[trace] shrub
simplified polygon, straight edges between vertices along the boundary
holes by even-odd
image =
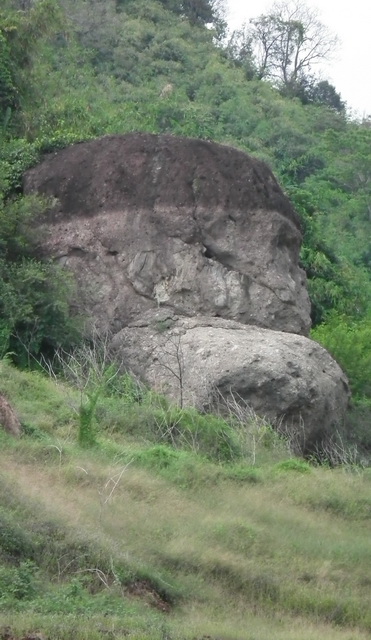
[[[326,322],[315,328],[312,332],[312,337],[326,348],[333,356],[348,375],[352,391],[356,396],[363,397],[371,397],[371,353],[370,349],[371,337],[371,318],[367,317],[359,321],[351,320],[344,316],[334,313],[327,317]]]
[[[70,312],[70,305],[74,292],[73,281],[61,268],[51,262],[40,262],[33,255],[35,241],[41,239],[35,237],[34,224],[35,218],[45,213],[50,203],[38,197],[31,196],[8,201],[0,200],[0,357],[8,351],[12,353],[14,361],[24,366],[30,366],[31,360],[41,353],[55,348],[60,345],[68,346],[79,338],[79,322],[74,320]]]
[[[175,463],[177,463],[182,454],[179,452],[175,451],[171,448],[164,445],[157,445],[137,454],[136,459],[143,466],[160,470],[170,467]]]
[[[294,471],[300,473],[310,473],[311,469],[310,465],[305,461],[298,458],[291,458],[281,462],[277,464],[275,468],[279,471]]]
[[[9,562],[18,562],[21,560],[31,559],[34,555],[34,546],[30,538],[18,524],[14,522],[12,518],[2,509],[0,509],[0,557]]]
[[[0,567],[0,594],[1,592],[0,605],[2,600],[5,605],[10,599],[23,600],[31,599],[35,596],[38,587],[37,580],[37,570],[35,564],[27,559],[18,566],[20,567],[14,568]]]

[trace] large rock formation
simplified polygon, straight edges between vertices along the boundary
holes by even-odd
[[[37,191],[55,197],[57,204],[40,225],[44,230],[41,253],[56,259],[75,273],[79,286],[80,303],[98,328],[114,331],[114,347],[124,354],[127,366],[176,400],[181,392],[184,402],[209,408],[214,393],[239,395],[262,415],[282,418],[288,428],[301,426],[303,449],[340,423],[348,401],[347,382],[339,367],[323,349],[305,337],[310,327],[310,308],[304,273],[298,263],[301,237],[299,219],[267,166],[237,150],[210,142],[144,134],[113,136],[73,146],[48,157],[25,175],[25,192]]]
[[[3,428],[6,432],[15,437],[19,438],[22,432],[22,427],[20,422],[14,409],[9,402],[5,396],[1,391],[0,394],[0,428]]]
[[[48,216],[48,235],[43,246],[43,252],[57,258],[75,272],[85,296],[85,306],[102,327],[108,325],[118,330],[147,310],[164,305],[183,315],[217,315],[244,323],[289,332],[307,334],[310,326],[310,308],[304,272],[297,266],[301,237],[299,219],[269,169],[262,163],[232,148],[198,140],[143,134],[109,137],[70,147],[47,158],[44,162],[27,173],[25,179],[25,192],[36,190],[56,198],[60,205]]]

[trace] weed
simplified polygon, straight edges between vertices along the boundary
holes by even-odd
[[[272,452],[279,458],[290,452],[291,448],[290,442],[286,434],[282,434],[282,426],[279,421],[275,424],[263,417],[259,417],[248,403],[248,402],[237,394],[230,392],[228,396],[224,397],[217,391],[214,395],[212,405],[219,416],[224,417],[224,419],[233,430],[240,450],[241,456],[253,465],[255,465],[265,458],[267,452],[269,452],[269,460],[272,456]]]
[[[94,422],[96,408],[99,398],[99,390],[97,390],[93,393],[86,393],[87,399],[86,404],[81,404],[79,408],[79,422],[78,441],[80,446],[87,447],[93,446],[97,444]]]

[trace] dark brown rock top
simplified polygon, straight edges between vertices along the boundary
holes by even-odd
[[[63,215],[68,216],[76,214],[95,214],[101,209],[114,209],[125,206],[152,209],[160,199],[162,205],[184,207],[194,207],[196,201],[200,207],[247,211],[257,209],[279,211],[300,229],[299,218],[267,165],[234,148],[208,141],[164,135],[139,133],[107,136],[87,142],[73,145],[61,151],[47,155],[42,163],[27,173],[25,180],[25,191],[41,190],[45,193],[55,197],[61,202]]]

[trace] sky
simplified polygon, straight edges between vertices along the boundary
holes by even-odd
[[[315,68],[321,72],[321,78],[329,81],[341,95],[342,100],[346,102],[348,108],[355,117],[364,117],[371,114],[371,0],[321,0],[321,4],[312,0],[306,0],[306,5],[317,10],[320,21],[330,29],[340,40],[338,51],[330,63]],[[230,28],[234,29],[250,19],[265,13],[273,5],[273,0],[227,0],[229,11],[228,21]]]

